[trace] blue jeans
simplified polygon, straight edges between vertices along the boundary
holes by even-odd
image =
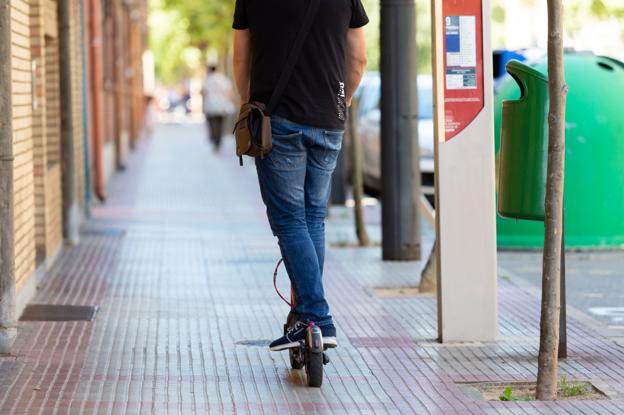
[[[342,143],[343,131],[329,131],[297,124],[278,117],[272,117],[273,150],[262,158],[256,158],[256,165],[262,197],[267,209],[267,214],[273,234],[277,237],[282,256],[295,294],[296,306],[295,311],[302,320],[310,320],[321,326],[333,323],[325,296],[322,279],[325,253],[325,220],[330,189],[331,178]]]

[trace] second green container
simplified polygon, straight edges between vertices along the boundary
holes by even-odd
[[[546,184],[548,144],[548,80],[544,75],[531,67],[512,59],[506,66],[508,72],[520,86],[521,94],[519,100],[508,100],[503,102],[501,129],[501,143],[499,159],[498,212],[502,217],[543,221]]]

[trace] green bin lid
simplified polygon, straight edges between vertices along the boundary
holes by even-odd
[[[537,78],[547,83],[548,79],[546,75],[532,67],[521,62],[517,60],[512,59],[507,63],[506,68],[507,72],[511,74],[517,74],[519,71],[529,76]]]

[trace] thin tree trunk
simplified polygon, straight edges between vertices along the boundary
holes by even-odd
[[[433,294],[437,292],[438,274],[437,265],[438,243],[435,239],[426,264],[421,273],[421,280],[419,286],[419,292]],[[422,215],[428,220],[431,226],[435,228],[435,210],[427,198],[422,194],[420,198]]]
[[[429,257],[425,266],[421,274],[421,280],[419,286],[419,293],[437,293],[437,258],[436,260],[437,252],[437,241],[434,241]]]
[[[540,335],[540,346],[538,363],[537,400],[553,400],[557,398],[558,375],[557,371],[560,304],[560,273],[562,237],[565,147],[565,113],[567,89],[564,76],[563,45],[563,17],[561,0],[548,0],[549,33],[548,38],[548,66],[550,103],[549,116],[549,141],[547,183],[545,207],[545,235],[543,265],[543,272]]]
[[[349,109],[348,120],[349,118],[349,133],[351,141],[351,152],[353,165],[352,172],[352,177],[353,189],[356,232],[360,246],[364,247],[370,245],[370,240],[365,226],[362,203],[363,194],[362,159],[362,151],[356,124],[357,105],[355,101]]]

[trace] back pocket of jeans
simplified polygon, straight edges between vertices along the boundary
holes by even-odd
[[[337,131],[325,130],[323,133],[325,141],[325,146],[327,150],[339,152],[341,150],[344,133],[343,131]]]
[[[305,167],[305,149],[302,142],[303,135],[301,131],[284,135],[273,134],[272,138],[272,150],[264,158],[266,163],[272,166],[275,170],[286,171],[296,170]]]

